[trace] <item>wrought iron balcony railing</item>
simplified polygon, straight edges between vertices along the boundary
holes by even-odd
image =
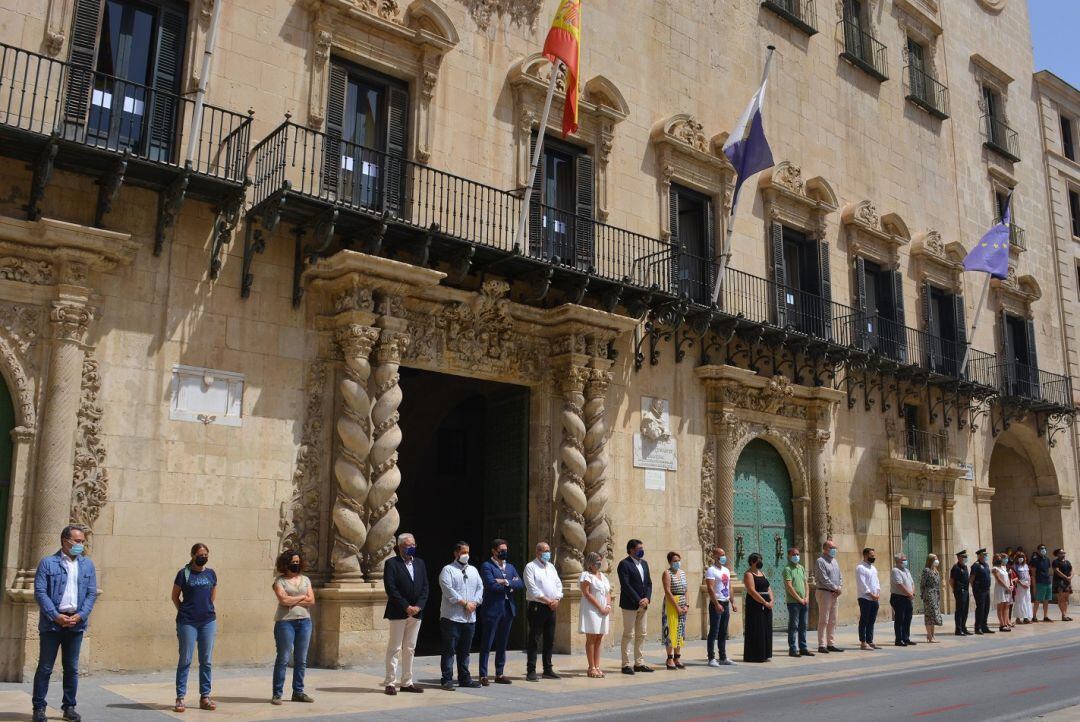
[[[367,148],[286,121],[252,149],[253,206],[257,208],[282,192],[374,217],[382,216],[419,229],[437,228],[439,235],[513,254],[520,254],[584,272],[590,272],[607,280],[669,290],[677,263],[669,243],[535,202],[530,203],[524,249],[513,246],[523,204],[521,193],[506,191],[405,159],[397,155]]]
[[[1013,361],[1003,362],[999,361],[994,367],[999,391],[1002,396],[1023,401],[1038,406],[1044,405],[1065,408],[1072,408],[1072,386],[1070,377],[1045,371],[1038,368]]]
[[[1019,226],[1014,223],[1010,223],[1010,244],[1021,250],[1027,250],[1026,239],[1026,233],[1025,229]],[[994,224],[1000,224],[1003,220],[999,217],[994,220]]]
[[[915,65],[909,65],[905,67],[904,78],[906,98],[939,119],[949,118],[949,103],[948,88],[939,82],[931,75]]]
[[[793,25],[800,30],[808,35],[813,35],[817,33],[817,17],[815,0],[761,0],[761,5]]]
[[[937,433],[908,428],[902,436],[904,458],[909,460],[937,466],[947,466],[947,437],[945,433]]]
[[[73,145],[128,156],[162,166],[183,167],[190,151],[193,173],[238,184],[244,181],[252,117],[207,104],[199,106],[193,98],[118,78],[5,44],[0,44],[0,130],[47,138],[51,137]]]
[[[1015,163],[1020,161],[1018,133],[1005,123],[1002,119],[991,114],[985,114],[983,118],[984,145]]]
[[[845,19],[840,21],[844,41],[843,50],[841,56],[861,69],[879,81],[887,80],[887,47],[868,33],[862,30],[858,23]]]

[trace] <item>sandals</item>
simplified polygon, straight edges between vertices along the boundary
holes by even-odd
[[[602,672],[598,668],[590,667],[587,672],[587,677],[592,678],[602,678],[603,676]]]
[[[203,710],[211,711],[216,710],[216,704],[209,696],[205,696],[200,698],[199,707]]]
[[[1062,621],[1066,622],[1073,621],[1071,617],[1066,616],[1062,616]]]
[[[673,655],[667,655],[667,659],[665,665],[666,669],[671,670],[675,670],[679,668],[673,663]]]
[[[177,697],[173,709],[174,712],[179,713],[183,713],[186,709],[185,703],[183,697]]]

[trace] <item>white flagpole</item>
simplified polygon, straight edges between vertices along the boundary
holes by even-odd
[[[725,269],[730,259],[735,217],[738,198],[736,197],[733,201],[726,228],[722,251],[717,268],[717,275],[712,294],[712,303],[717,304],[721,290]],[[770,45],[766,47],[768,52],[763,72],[761,85],[765,84],[769,73],[775,46]]]
[[[563,63],[557,59],[552,65],[545,103],[539,125],[537,143],[530,164],[520,217],[512,249],[521,245],[524,237],[527,217],[535,180],[535,176],[541,156],[548,120],[559,73]]]
[[[987,272],[975,311],[973,320],[970,332],[967,337],[963,357],[958,376],[963,378],[966,367],[969,357],[969,353],[974,340],[974,335],[976,331],[979,318],[987,296],[991,277]]]

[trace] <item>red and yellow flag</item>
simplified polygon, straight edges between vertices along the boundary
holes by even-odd
[[[543,47],[543,55],[554,64],[559,60],[566,66],[566,101],[564,107],[562,127],[564,137],[578,130],[578,77],[581,36],[581,0],[561,0]]]

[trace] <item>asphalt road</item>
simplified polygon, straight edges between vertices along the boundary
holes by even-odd
[[[796,720],[803,722],[818,720],[873,720],[879,722],[894,720],[978,720],[982,722],[1028,719],[1041,714],[1080,704],[1080,641],[1067,644],[961,662],[925,665],[913,670],[881,673],[837,670],[835,679],[749,692],[726,694],[721,690],[714,696],[562,718],[579,722],[590,720],[708,722],[724,720]],[[742,665],[744,669],[761,665]]]

